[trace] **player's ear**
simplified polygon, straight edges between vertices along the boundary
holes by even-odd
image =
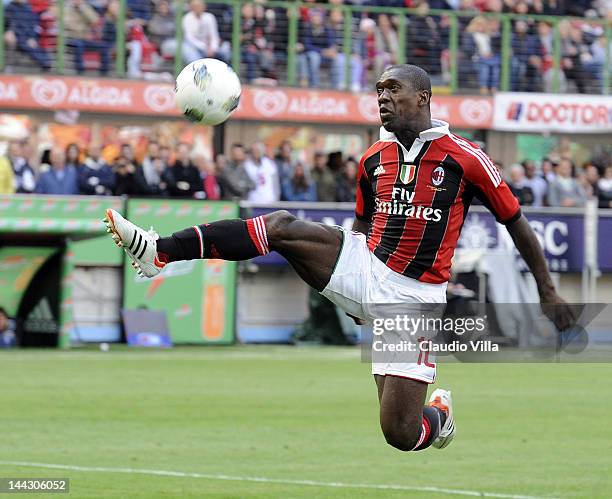
[[[427,90],[423,90],[419,92],[419,102],[418,102],[420,106],[428,106],[430,103],[431,98],[431,94],[432,93]]]

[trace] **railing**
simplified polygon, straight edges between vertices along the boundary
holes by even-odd
[[[453,93],[503,90],[597,93],[610,94],[612,25],[602,19],[435,10],[347,6],[275,1],[256,4],[242,0],[218,0],[207,4],[208,11],[215,15],[223,44],[217,56],[226,58],[243,78],[265,84],[324,86],[356,90],[371,87],[382,67],[390,63],[416,63],[428,69],[435,84]],[[134,31],[141,25],[147,35],[149,26],[146,22],[138,22],[127,11],[126,0],[111,0],[107,12],[100,12],[102,30],[115,26],[113,40],[106,39],[104,48],[79,45],[66,21],[66,13],[74,7],[70,0],[56,0],[42,15],[37,43],[50,58],[51,71],[61,74],[72,74],[78,69],[88,71],[102,68],[101,53],[113,57],[114,65],[108,73],[118,77],[134,76],[133,63],[138,46],[133,44]],[[174,40],[174,54],[162,53],[158,43],[155,64],[141,58],[136,71],[139,76],[169,78],[185,65],[182,20],[189,7],[185,0],[176,0],[173,4],[174,32],[169,39]],[[329,34],[337,50],[324,49],[311,57],[305,43],[309,23],[303,20],[316,9],[325,12],[324,18],[336,20]],[[33,47],[25,48],[4,33],[0,40],[0,68],[5,71],[26,72],[33,70],[28,54]],[[0,26],[11,26],[10,7],[0,1]],[[258,32],[257,45],[244,38]],[[527,34],[521,38],[518,33],[524,27],[522,21],[528,26]],[[478,55],[489,46],[491,58]]]

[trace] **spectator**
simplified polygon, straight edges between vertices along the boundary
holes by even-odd
[[[297,162],[294,167],[292,173],[289,177],[285,177],[282,183],[282,195],[284,200],[291,201],[316,201],[316,186],[306,175],[304,166],[301,162]]]
[[[143,194],[142,187],[139,181],[140,174],[139,171],[141,168],[135,160],[132,147],[128,144],[121,145],[121,152],[113,167],[116,181],[115,195],[136,195]]]
[[[504,10],[504,2],[501,0],[485,0],[483,3],[482,10],[483,12],[502,13]],[[512,5],[508,5],[508,7],[506,10],[512,9]]]
[[[508,186],[513,194],[518,200],[520,205],[525,206],[529,206],[533,204],[534,200],[534,195],[525,177],[525,171],[522,165],[516,164],[511,166],[509,176]]]
[[[397,63],[399,44],[398,36],[387,14],[380,14],[378,18],[378,29],[376,32],[376,51],[374,69],[376,79],[380,76],[386,67]]]
[[[216,165],[214,161],[210,160],[203,155],[199,155],[194,158],[194,162],[200,173],[201,181],[200,190],[194,194],[197,199],[217,200],[221,199],[221,189],[217,178],[216,169]]]
[[[0,159],[0,194],[13,194],[15,191],[15,185],[14,176],[11,165],[9,161],[6,157],[2,156]]]
[[[231,155],[230,160],[225,167],[219,167],[219,182],[225,197],[229,199],[237,198],[242,199],[246,199],[251,191],[255,189],[255,183],[250,177],[245,169],[246,153],[243,144],[236,143],[231,146]]]
[[[332,172],[335,177],[338,177],[344,168],[345,164],[341,151],[333,151],[328,154],[327,161],[327,165],[328,169]]]
[[[272,203],[280,200],[280,185],[276,165],[270,158],[265,155],[265,145],[260,142],[256,142],[251,148],[251,153],[250,158],[246,161],[244,166],[247,173],[255,184],[255,188],[249,192],[248,199],[250,201],[260,203]]]
[[[89,146],[88,155],[84,164],[78,171],[78,181],[80,194],[112,195],[115,189],[115,176],[111,168],[102,157],[102,150],[100,146],[96,145]]]
[[[544,91],[549,93],[553,91],[553,84],[555,80],[555,73],[557,74],[559,88],[562,89],[566,88],[565,76],[562,69],[556,72],[553,67],[554,38],[552,28],[550,24],[545,22],[539,22],[537,27],[539,43],[542,51],[541,56],[542,63],[540,69],[544,85]]]
[[[159,149],[159,156],[164,165],[169,165],[171,161],[171,149],[167,146],[161,146]]]
[[[603,176],[599,179],[598,184],[598,190],[599,208],[612,208],[612,163],[606,167],[606,168]]]
[[[604,74],[606,59],[606,47],[607,41],[604,36],[600,36],[592,43],[590,48],[592,56],[591,60],[588,64],[588,71],[595,75],[599,86],[594,90],[598,93],[603,93],[602,84],[604,80]],[[611,40],[608,50],[612,50],[612,42]]]
[[[474,0],[458,0],[459,4],[458,9],[466,13],[470,13],[474,16],[477,16],[481,11],[479,7],[477,7]],[[460,16],[457,20],[460,33],[464,32],[471,21],[473,19],[466,15],[467,16]]]
[[[542,49],[538,37],[529,33],[529,26],[525,20],[517,20],[514,25],[514,29],[512,33],[512,60],[511,85],[513,91],[535,91],[539,89],[540,71],[542,64]]]
[[[583,41],[581,28],[573,26],[569,20],[563,20],[558,26],[561,38],[562,54],[562,65],[567,81],[573,81],[579,94],[587,91],[588,74],[583,66],[583,62],[592,58],[588,45]]]
[[[165,169],[162,178],[167,185],[167,189],[170,196],[179,197],[193,197],[194,193],[201,191],[201,184],[200,173],[190,160],[190,149],[187,143],[180,143],[177,148],[177,158],[172,166]]]
[[[556,176],[555,171],[557,163],[551,159],[547,157],[542,159],[541,168],[542,176],[546,182],[550,184],[554,180]]]
[[[320,87],[320,68],[324,54],[330,55],[329,50],[333,44],[332,32],[324,25],[324,15],[322,11],[318,9],[314,9],[310,11],[310,20],[303,26],[301,40],[298,49],[300,53],[298,60],[299,65],[298,70],[300,82],[304,86],[308,85],[316,88]]]
[[[66,155],[63,149],[56,146],[51,149],[49,156],[50,168],[41,174],[37,185],[36,192],[40,194],[53,194],[74,195],[79,193],[77,175],[76,169],[72,166],[66,166]]]
[[[16,346],[17,342],[16,334],[10,327],[8,314],[4,308],[0,306],[0,348],[10,348]]]
[[[147,154],[142,162],[142,168],[138,170],[138,181],[144,193],[155,196],[163,196],[167,194],[167,185],[162,179],[165,171],[167,167],[167,163],[161,158],[161,150],[158,143],[154,141],[149,141],[147,148]]]
[[[35,175],[33,170],[26,159],[23,154],[23,144],[18,141],[10,141],[8,148],[8,159],[11,163],[14,176],[15,188],[15,193],[24,193],[29,194],[34,192],[36,185]]]
[[[572,172],[573,166],[570,160],[565,158],[561,159],[556,169],[556,175],[554,180],[549,184],[549,203],[552,206],[567,207],[575,207],[584,205],[586,198],[585,192],[576,179],[572,177]]]
[[[563,3],[563,8],[562,15],[580,16],[584,16],[586,11],[590,9],[591,7],[592,0],[574,0],[571,2]]]
[[[316,185],[317,197],[317,201],[332,202],[336,201],[336,179],[333,173],[329,169],[327,163],[327,156],[321,151],[315,153],[314,160],[314,164],[311,173],[312,178]]]
[[[97,52],[100,56],[100,65],[99,69],[101,75],[106,75],[109,69],[109,62],[110,52],[112,45],[104,39],[105,20],[84,0],[68,0],[66,4],[64,16],[64,27],[67,37],[67,46],[74,48],[74,61],[76,69],[78,73],[83,73],[85,69],[85,64],[84,60],[85,52]]]
[[[155,11],[152,17],[146,26],[149,39],[157,48],[163,58],[170,58],[175,56],[177,46],[175,37],[176,31],[176,20],[170,8],[170,3],[166,0],[160,0],[155,5]]]
[[[561,15],[561,4],[556,0],[534,0],[532,6],[533,14],[553,16],[556,15]]]
[[[296,162],[292,160],[292,146],[290,141],[284,140],[280,145],[278,152],[275,158],[279,180],[281,184],[288,178],[290,178],[295,168]]]
[[[126,0],[126,5],[128,12],[129,19],[132,21],[136,21],[140,24],[144,24],[151,19],[151,2],[148,0]]]
[[[548,187],[548,184],[544,178],[537,173],[535,164],[533,160],[525,160],[522,164],[525,170],[525,175],[526,179],[525,183],[531,190],[533,194],[533,201],[532,206],[537,207],[541,207],[545,204]]]
[[[582,174],[582,185],[586,193],[587,199],[598,199],[599,191],[598,183],[600,178],[598,170],[594,165],[588,164],[584,166]]]
[[[41,29],[38,15],[32,9],[27,0],[13,0],[5,6],[4,18],[6,22],[6,26],[4,34],[5,41],[9,47],[14,47],[21,52],[25,53],[45,71],[51,70],[51,61],[46,51],[40,47],[38,40]]]
[[[348,158],[338,179],[336,191],[336,200],[339,202],[354,202],[356,198],[357,179],[356,179],[358,167],[357,161],[353,158]]]
[[[70,166],[74,168],[78,173],[82,165],[80,159],[80,154],[81,154],[79,146],[75,143],[70,143],[66,148],[65,152],[66,162],[66,166],[70,167]]]
[[[275,13],[271,10],[266,11],[261,4],[246,3],[242,5],[241,11],[242,15],[242,23],[240,40],[242,49],[242,57],[247,66],[246,77],[247,82],[253,82],[258,76],[257,69],[261,69],[261,76],[272,80],[276,80],[276,75],[274,71],[275,58],[274,57],[273,45],[267,37],[273,34],[274,28],[274,19],[271,15],[266,16],[266,12]]]
[[[359,26],[360,33],[363,38],[363,60],[364,74],[362,77],[362,83],[369,80],[368,73],[375,68],[377,53],[377,42],[378,28],[374,19],[367,17],[361,19]],[[377,78],[375,74],[373,78]]]
[[[330,12],[329,25],[331,32],[333,45],[325,51],[324,55],[331,60],[331,78],[333,87],[340,90],[347,89],[346,82],[346,57],[344,51],[344,14],[340,9],[335,9]],[[349,66],[350,89],[356,93],[361,90],[364,64],[363,65],[364,49],[364,42],[358,26],[352,26],[353,38],[353,44],[350,57]],[[353,23],[353,18],[349,16],[349,20]]]
[[[221,171],[227,166],[228,162],[227,156],[221,153],[220,153],[216,155],[215,164],[215,170],[217,177]]]
[[[206,3],[202,0],[191,0],[190,5],[190,11],[184,16],[182,21],[183,35],[182,54],[186,64],[199,59],[208,57],[221,59],[227,62],[228,58],[226,51],[221,51],[221,41],[215,16],[213,14],[206,12]]]
[[[410,62],[420,66],[431,74],[440,74],[441,37],[440,28],[433,17],[429,13],[429,7],[428,3],[424,2],[418,6],[416,15],[410,19],[407,32],[408,51]]]
[[[120,5],[119,0],[109,0],[108,4],[104,13],[104,16],[102,20],[102,27],[101,40],[103,43],[103,47],[106,47],[110,51],[114,48],[116,40],[116,27],[119,20],[119,15]],[[128,28],[131,23],[128,22]]]
[[[159,68],[160,62],[155,45],[151,42],[146,34],[142,25],[137,23],[130,23],[129,30],[127,47],[129,55],[127,61],[127,73],[129,78],[141,78],[143,75],[143,68]]]
[[[496,30],[495,20],[491,19],[490,20],[483,16],[476,16],[468,25],[464,38],[464,51],[471,57],[478,75],[478,82],[481,94],[486,95],[492,92],[498,88],[501,62],[500,55],[500,37]]]

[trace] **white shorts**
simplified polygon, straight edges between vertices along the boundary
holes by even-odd
[[[377,305],[398,304],[445,304],[447,283],[437,284],[425,283],[399,274],[388,267],[375,256],[368,248],[364,234],[340,228],[343,233],[343,241],[341,251],[330,281],[321,294],[349,314],[371,323],[380,316]],[[432,353],[425,357],[417,351],[413,355],[403,352],[400,357],[393,358],[385,357],[385,362],[376,362],[373,355],[372,374],[397,376],[430,383],[434,383],[436,373],[435,360]]]

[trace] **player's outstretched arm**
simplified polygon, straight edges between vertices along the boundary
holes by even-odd
[[[569,305],[558,295],[548,270],[544,254],[535,234],[523,214],[519,219],[507,225],[507,229],[513,240],[516,247],[528,266],[535,278],[537,285],[543,312],[555,325],[559,331],[566,330],[575,323],[575,317]]]

